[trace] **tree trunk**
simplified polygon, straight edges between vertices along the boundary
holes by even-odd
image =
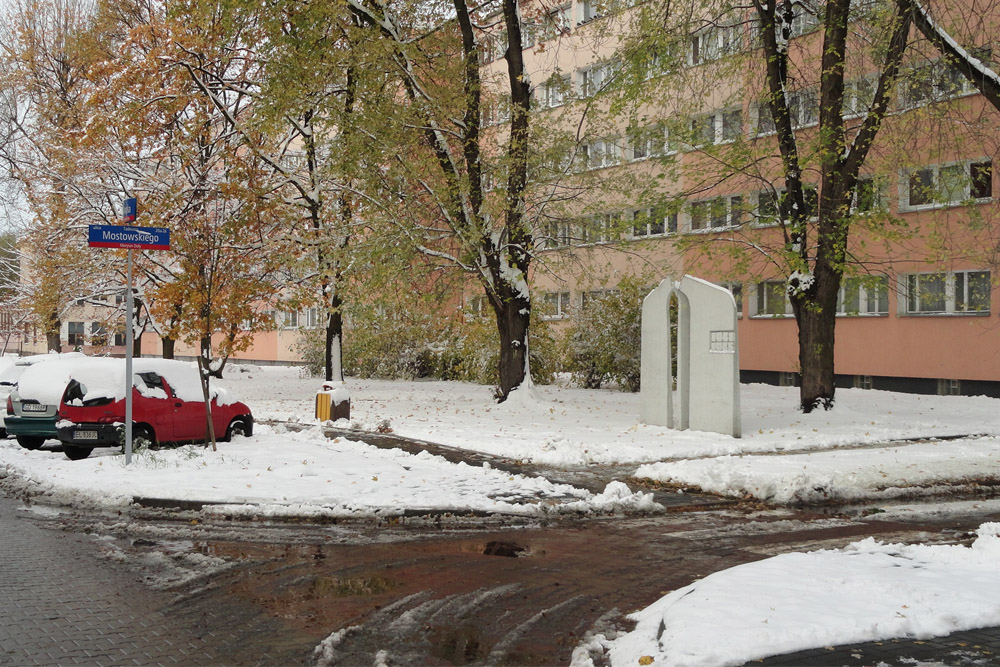
[[[330,381],[344,382],[342,360],[343,318],[341,310],[342,300],[338,294],[333,293],[330,300],[327,323],[325,334],[325,380]]]
[[[499,383],[497,399],[502,402],[509,396],[510,392],[524,383],[527,378],[528,337],[530,321],[530,312],[526,299],[515,297],[507,300],[496,312],[497,324],[500,336]]]
[[[216,436],[212,416],[210,395],[209,380],[210,373],[209,370],[210,359],[200,355],[198,359],[198,365],[199,377],[202,389],[206,412],[206,442],[210,442],[213,451],[217,451],[216,440]]]
[[[174,359],[175,347],[175,340],[168,337],[161,337],[162,351],[162,359]]]
[[[804,308],[799,318],[798,325],[799,353],[801,373],[800,401],[803,412],[808,413],[819,406],[828,409],[833,405],[835,387],[834,380],[834,324],[832,315],[812,308]]]
[[[47,347],[47,351],[52,352],[61,352],[61,346],[60,335],[58,331],[55,333],[50,333],[46,335]]]
[[[801,372],[800,403],[803,412],[808,413],[817,408],[831,409],[833,405],[835,390],[834,353],[837,297],[841,283],[842,273],[830,268],[822,258],[816,264],[813,287],[800,296],[792,299],[798,327],[799,359]]]

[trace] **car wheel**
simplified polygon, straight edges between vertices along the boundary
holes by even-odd
[[[5,428],[0,428],[0,439],[3,439],[7,437],[7,432]]]
[[[92,447],[83,447],[64,445],[63,450],[67,458],[74,461],[85,459],[92,453],[93,449]]]
[[[232,441],[235,436],[247,437],[251,434],[251,430],[246,421],[241,418],[235,418],[229,425],[226,432],[225,441]]]
[[[40,436],[16,435],[16,439],[19,445],[28,450],[36,450],[40,448],[46,439]]]
[[[134,425],[132,431],[132,452],[134,453],[148,449],[156,444],[154,433],[149,427],[144,426]],[[122,426],[119,432],[119,439],[122,444],[122,451],[125,452],[125,430]]]
[[[140,426],[141,427],[134,427],[132,436],[133,452],[148,449],[155,445],[155,438],[152,431],[149,428]]]

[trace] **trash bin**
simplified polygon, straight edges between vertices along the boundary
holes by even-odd
[[[349,392],[343,383],[333,382],[325,382],[321,391],[317,392],[315,416],[319,421],[335,421],[341,419],[350,419],[350,397]]]

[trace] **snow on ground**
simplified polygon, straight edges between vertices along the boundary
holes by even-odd
[[[929,638],[963,630],[1000,625],[1000,523],[982,524],[973,546],[883,544],[870,538],[841,549],[786,554],[720,571],[673,592],[630,617],[638,623],[633,631],[611,640],[600,634],[574,652],[573,666],[593,665],[592,658],[605,653],[613,666],[654,665],[668,667],[724,667],[775,655],[830,645],[882,640],[897,637]]]
[[[913,484],[932,487],[963,480],[1000,476],[1000,401],[981,397],[940,397],[839,389],[836,409],[803,416],[796,408],[797,389],[755,385],[742,387],[743,439],[638,424],[638,395],[555,386],[538,386],[496,406],[489,387],[443,382],[399,382],[350,379],[352,421],[336,425],[370,431],[388,427],[400,435],[541,464],[564,465],[617,464],[648,477],[729,494],[746,494],[781,502],[894,497]],[[354,516],[411,509],[462,509],[526,514],[657,509],[649,494],[635,493],[618,481],[597,495],[542,479],[510,474],[489,467],[454,464],[435,456],[380,449],[346,438],[326,439],[313,415],[316,395],[323,383],[289,367],[231,366],[222,384],[251,406],[257,420],[297,421],[309,428],[299,431],[258,423],[254,437],[220,444],[217,453],[196,445],[138,454],[128,468],[115,450],[98,450],[84,461],[71,461],[50,448],[27,452],[11,440],[0,442],[0,477],[8,488],[14,486],[61,503],[100,506],[127,504],[133,495],[215,502],[214,510],[228,514]],[[881,545],[869,539],[842,550],[787,554],[716,573],[670,594],[637,615],[637,630],[618,638],[595,637],[577,651],[576,664],[587,665],[592,654],[608,651],[613,664],[634,665],[647,655],[658,665],[728,665],[768,655],[825,645],[901,636],[931,636],[965,628],[1000,625],[1000,524],[985,524],[974,547]],[[885,444],[890,441],[964,435],[955,441]],[[921,509],[899,505],[892,509],[901,515]],[[872,447],[837,449],[863,443]]]
[[[607,509],[608,498],[540,478],[512,475],[492,468],[455,464],[426,453],[411,455],[399,450],[386,450],[348,439],[327,439],[317,428],[293,433],[280,426],[257,425],[253,438],[237,438],[231,443],[218,443],[218,452],[199,445],[146,452],[136,455],[127,467],[119,450],[99,449],[83,461],[70,461],[59,451],[25,451],[11,439],[0,444],[0,471],[13,472],[31,492],[63,504],[98,506],[128,505],[134,496],[222,503],[209,510],[231,514],[318,516],[357,516],[379,511],[397,513],[406,509],[465,510],[529,514],[547,510],[547,502],[565,498],[576,502],[575,510],[585,510],[592,498],[600,509]],[[634,503],[638,500],[629,493],[618,495],[621,502]]]
[[[749,495],[769,502],[788,503],[882,499],[940,491],[943,484],[969,482],[985,478],[1000,478],[1000,438],[990,437],[913,444],[884,448],[872,448],[771,456],[754,455],[738,457],[730,456],[640,465],[636,473],[637,477],[698,487],[707,491],[736,496]]]
[[[1000,400],[982,397],[926,396],[854,389],[838,389],[835,409],[804,415],[797,408],[798,388],[759,385],[742,385],[742,439],[696,431],[677,431],[638,423],[638,395],[611,390],[589,390],[555,385],[534,387],[534,392],[497,406],[490,399],[492,388],[456,382],[428,381],[408,382],[349,379],[352,421],[371,429],[386,419],[396,434],[542,464],[573,465],[596,463],[644,463],[668,459],[828,448],[838,445],[881,442],[918,437],[940,437],[975,434],[1000,435]],[[228,370],[225,383],[254,408],[258,418],[309,420],[321,380],[300,377],[295,368],[250,366]]]

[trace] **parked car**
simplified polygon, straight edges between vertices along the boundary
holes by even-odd
[[[0,372],[0,404],[5,404],[17,385],[18,380],[27,370],[31,366],[37,363],[61,359],[84,358],[83,353],[72,352],[62,354],[54,353],[26,356],[15,360]],[[6,415],[5,411],[0,411],[0,438],[5,438],[7,434],[5,421]]]
[[[132,399],[133,403],[133,448],[148,447],[157,444],[175,444],[207,441],[206,409],[197,369],[193,364],[161,359],[136,359],[133,363]],[[124,360],[113,360],[113,367],[102,364],[80,364],[73,371],[60,401],[58,435],[67,457],[73,460],[87,458],[95,447],[117,447],[124,445],[125,398]],[[228,390],[212,385],[211,411],[214,430],[218,439],[229,440],[238,435],[251,436],[253,427],[253,415],[247,405],[234,399]]]
[[[16,379],[15,385],[7,396],[4,423],[6,433],[14,435],[21,446],[27,449],[37,449],[48,439],[57,439],[56,423],[60,399],[67,383],[72,369],[77,364],[102,361],[88,358],[79,352],[65,354],[39,355],[44,359],[32,359]]]

